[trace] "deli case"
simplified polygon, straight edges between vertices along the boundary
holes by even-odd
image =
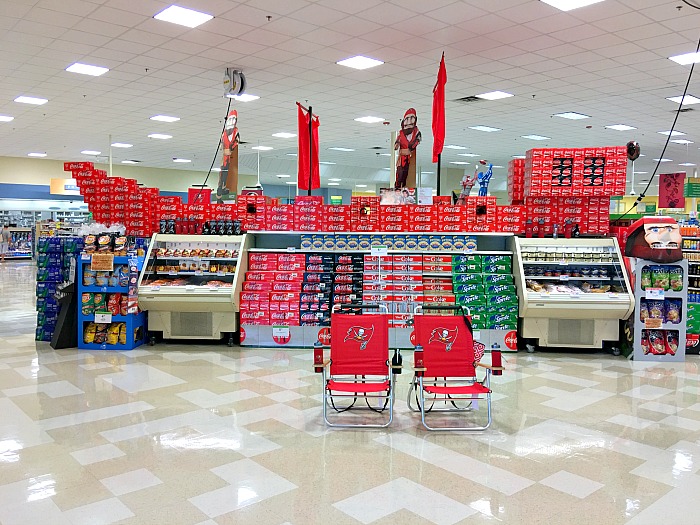
[[[229,345],[233,345],[233,333],[238,331],[238,324],[236,315],[243,277],[247,268],[247,257],[238,257],[246,250],[248,241],[247,235],[233,236],[161,234],[155,233],[152,238],[138,282],[139,306],[149,312],[150,345],[155,343],[155,332],[162,332],[164,339],[220,339],[227,333]]]
[[[513,238],[515,256],[514,275],[519,296],[520,338],[525,341],[527,350],[533,352],[536,344],[545,347],[602,348],[605,341],[618,342],[620,321],[628,318],[634,308],[634,296],[616,238],[579,238],[573,239]],[[613,353],[618,354],[620,349],[613,345]]]

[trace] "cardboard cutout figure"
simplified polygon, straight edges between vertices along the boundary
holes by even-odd
[[[218,203],[222,203],[224,198],[231,195],[235,196],[237,191],[238,181],[238,145],[240,141],[240,135],[237,126],[238,115],[236,110],[231,110],[228,115],[224,131],[222,135],[223,157],[216,195]]]
[[[477,166],[473,177],[470,177],[466,172],[461,182],[462,189],[459,196],[456,201],[456,204],[465,205],[467,197],[469,197],[472,189],[477,180],[478,174],[478,168]]]
[[[672,217],[645,217],[636,221],[629,227],[625,250],[625,255],[629,257],[636,257],[660,263],[671,263],[683,259],[682,246],[682,240],[677,222]]]
[[[406,111],[402,121],[402,128],[397,137],[394,147],[399,152],[399,156],[397,164],[395,188],[398,189],[406,187],[411,165],[415,168],[415,152],[422,138],[421,134],[417,127],[417,117],[415,108],[411,108]]]
[[[492,170],[493,166],[490,163],[486,172],[478,172],[477,178],[479,185],[479,189],[478,196],[488,196],[488,186],[493,174]],[[486,164],[486,161],[481,160],[480,163],[484,165]]]

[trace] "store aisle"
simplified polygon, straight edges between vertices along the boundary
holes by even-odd
[[[700,363],[696,355],[679,365],[641,365],[603,354],[544,354],[506,356],[508,371],[495,381],[495,420],[491,430],[476,435],[427,433],[405,409],[408,374],[400,375],[396,419],[390,431],[327,430],[322,422],[319,398],[320,377],[311,372],[311,351],[230,349],[224,346],[159,345],[126,352],[53,351],[47,343],[34,343],[34,268],[28,263],[5,263],[0,270],[0,524],[44,523],[53,525],[138,524],[357,524],[430,523],[614,524],[691,523],[700,484]]]

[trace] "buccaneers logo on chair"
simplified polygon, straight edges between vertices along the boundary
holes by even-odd
[[[446,351],[450,351],[457,338],[458,332],[458,328],[456,327],[452,330],[447,329],[442,327],[438,327],[433,329],[430,335],[429,339],[428,344],[434,341],[444,344],[446,348]]]
[[[355,325],[349,328],[343,342],[350,341],[355,341],[360,343],[359,350],[365,350],[374,333],[374,327],[373,325],[369,328],[364,327]]]

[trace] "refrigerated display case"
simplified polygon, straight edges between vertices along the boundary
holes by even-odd
[[[634,297],[616,238],[584,238],[568,239],[514,238],[516,263],[514,271],[519,298],[520,338],[526,341],[528,351],[534,351],[535,343],[545,347],[602,348],[605,341],[619,341],[619,321],[628,318],[634,308]],[[618,354],[620,349],[613,345],[613,353]]]
[[[152,335],[150,343],[155,343],[154,332],[162,332],[164,339],[221,339],[223,334],[229,334],[228,344],[233,345],[233,333],[239,330],[236,315],[243,277],[247,267],[247,258],[238,256],[248,248],[248,236],[154,234],[139,279],[138,287],[140,308],[149,311],[149,331]]]

